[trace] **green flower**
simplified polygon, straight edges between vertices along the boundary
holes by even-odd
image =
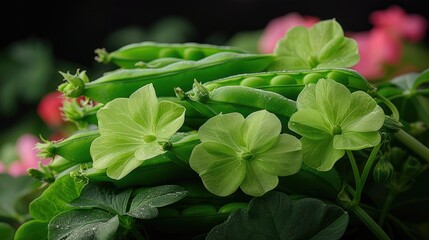
[[[345,86],[330,79],[321,79],[315,84],[308,84],[297,98],[297,107],[298,111],[292,115],[288,127],[293,131],[301,135],[301,139],[304,157],[304,163],[321,171],[326,171],[332,168],[336,161],[340,159],[345,153],[345,150],[359,150],[377,145],[382,140],[378,131],[384,123],[385,115],[381,107],[377,105],[374,99],[366,93],[362,91],[358,91],[351,93]]]
[[[260,196],[276,187],[278,183],[278,176],[286,176],[298,172],[302,163],[301,143],[296,137],[286,134],[280,134],[281,128],[280,120],[273,114],[264,110],[251,113],[246,119],[238,113],[221,114],[210,119],[200,127],[198,132],[201,143],[194,148],[189,161],[191,168],[199,174],[206,188],[211,192],[220,196],[226,196],[236,191],[239,187],[247,194],[254,196]]]
[[[184,121],[185,108],[175,103],[168,101],[158,101],[152,83],[141,88],[132,94],[129,98],[118,98],[111,101],[97,112],[100,136],[93,141],[90,151],[93,161],[93,167],[100,169],[107,169],[107,175],[112,178],[116,179],[120,179],[139,166],[143,161],[164,153],[164,151],[159,143],[167,140],[183,125]]]

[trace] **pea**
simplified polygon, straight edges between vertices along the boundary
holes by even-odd
[[[278,75],[280,76],[276,76],[270,80],[270,85],[282,85],[295,84],[297,83],[296,79],[290,76],[286,75]]]
[[[240,85],[243,86],[252,87],[256,87],[263,86],[267,85],[266,81],[262,78],[258,77],[248,77],[241,81]]]
[[[217,212],[216,208],[212,205],[206,204],[199,204],[197,205],[196,205],[186,208],[183,210],[181,215],[184,216],[196,216],[207,215],[216,214]]]
[[[218,211],[218,213],[231,213],[235,211],[235,210],[242,209],[247,209],[248,207],[248,203],[246,202],[232,202],[234,203],[229,203],[222,206]]]
[[[342,73],[334,71],[327,73],[327,77],[328,79],[332,79],[347,86],[349,83],[349,81],[348,76]]]
[[[309,73],[311,74],[307,74],[303,79],[303,82],[304,84],[315,83],[320,79],[324,77],[321,74],[317,73]]]
[[[184,59],[191,60],[197,60],[201,59],[205,57],[204,52],[196,48],[187,48],[186,50],[185,48],[183,55]]]
[[[159,57],[162,58],[170,57],[171,58],[180,58],[180,55],[178,51],[174,49],[168,48],[164,48],[166,49],[162,49],[159,53]]]

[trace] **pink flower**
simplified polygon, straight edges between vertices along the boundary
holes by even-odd
[[[279,39],[283,38],[289,29],[296,26],[301,26],[310,27],[319,21],[319,18],[311,16],[302,16],[297,13],[293,12],[271,20],[265,28],[261,38],[259,42],[259,49],[261,53],[272,53],[274,50]]]
[[[353,68],[364,76],[369,80],[376,79],[383,77],[385,73],[385,65],[388,64],[392,65],[397,64],[400,60],[402,52],[402,46],[400,41],[383,29],[374,28],[370,31],[350,34],[350,36],[357,41],[360,58],[359,63],[355,66]]]
[[[62,94],[63,93],[57,92],[52,92],[48,94],[39,102],[37,109],[38,114],[40,117],[48,126],[55,127],[61,126],[64,122],[61,112],[60,108],[63,106],[63,103],[65,99]]]
[[[39,163],[40,159],[37,155],[37,151],[34,146],[39,142],[38,138],[30,134],[23,134],[18,140],[16,146],[19,158],[18,160],[12,163],[8,167],[8,173],[13,176],[18,176],[27,174],[27,168],[37,168]],[[45,163],[50,160],[45,160],[41,163]]]
[[[380,28],[386,29],[390,33],[399,37],[410,41],[417,42],[423,39],[425,35],[427,27],[427,20],[422,16],[415,14],[408,14],[400,7],[395,5],[390,7],[386,10],[381,10],[373,12],[370,16],[370,21],[375,27]]]

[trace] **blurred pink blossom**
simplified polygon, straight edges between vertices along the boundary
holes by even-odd
[[[24,134],[17,140],[16,146],[19,158],[15,161],[10,164],[7,171],[10,175],[14,176],[18,176],[27,174],[27,168],[38,168],[38,164],[41,159],[35,154],[39,151],[35,149],[35,145],[39,142],[38,138],[30,134]],[[45,160],[41,163],[45,163],[50,160]]]
[[[64,122],[61,112],[60,108],[63,106],[63,103],[65,99],[62,94],[63,93],[57,92],[52,92],[44,96],[44,97],[39,103],[37,109],[38,114],[40,117],[48,126],[55,127],[61,126]]]
[[[385,73],[385,64],[393,65],[399,63],[402,53],[402,45],[400,40],[385,30],[380,28],[374,28],[367,32],[353,33],[349,35],[357,41],[360,58],[359,63],[352,68],[357,71],[370,80],[383,77]]]
[[[289,29],[296,26],[304,26],[308,28],[310,27],[319,21],[319,18],[311,16],[302,16],[298,13],[293,12],[271,20],[265,28],[263,33],[259,42],[259,51],[262,53],[272,53],[274,50],[279,39],[283,38]]]
[[[377,28],[383,28],[391,34],[395,35],[402,39],[405,39],[410,41],[417,42],[423,39],[425,35],[427,27],[427,20],[423,16],[416,14],[407,14],[401,7],[394,5],[385,10],[381,10],[373,12],[370,16],[370,22]]]

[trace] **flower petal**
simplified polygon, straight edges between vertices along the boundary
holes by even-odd
[[[309,84],[304,87],[304,88],[299,95],[298,94],[296,105],[297,103],[297,108],[298,110],[307,109],[313,109],[319,111],[319,107],[316,100],[316,85],[314,84]]]
[[[316,140],[320,139],[324,139],[331,136],[331,126],[318,111],[311,109],[302,109],[292,115],[288,124],[288,128],[304,137]]]
[[[113,100],[108,103],[97,112],[98,124],[100,135],[104,135],[113,134],[131,138],[135,138],[139,139],[139,136],[147,135],[147,130],[133,120],[133,118],[131,117],[128,105],[128,99],[124,98],[118,98]]]
[[[169,138],[180,129],[184,122],[185,116],[185,111],[186,109],[182,106],[176,103],[168,101],[161,101],[159,104],[157,119],[156,131],[155,135],[159,138],[163,139],[167,139]]]
[[[121,179],[133,170],[140,166],[143,162],[138,160],[133,156],[127,156],[117,161],[108,168],[106,172],[109,177],[113,179]]]
[[[242,137],[240,133],[240,129],[244,121],[244,117],[239,113],[229,113],[227,114],[220,114],[216,116],[211,118],[207,121],[199,128],[198,133],[201,142],[214,142],[221,143],[237,150],[240,151],[243,144]]]
[[[341,124],[343,132],[344,131],[364,132],[377,131],[381,128],[384,123],[385,115],[381,107],[377,105],[374,99],[366,93],[361,91],[356,92],[352,93],[351,102],[349,110],[345,116],[343,121]]]
[[[148,84],[135,91],[129,98],[128,103],[132,119],[137,123],[150,134],[154,134],[155,126],[156,122],[156,118],[158,114],[158,100],[155,91],[152,84]]]
[[[103,169],[107,168],[116,162],[126,157],[133,157],[134,153],[139,147],[142,143],[142,140],[136,142],[134,139],[119,135],[107,135],[96,138],[92,143],[90,149],[90,153],[93,160],[93,168]]]
[[[381,139],[380,134],[376,131],[372,132],[347,132],[340,135],[338,135],[334,136],[333,146],[335,149],[354,150],[360,150],[366,148],[375,146],[380,143]]]
[[[245,163],[237,155],[234,150],[227,146],[222,144],[210,142],[198,144],[193,150],[189,162],[191,168],[199,174],[206,188],[211,192],[219,196],[226,196],[231,194],[236,191],[242,182],[246,174],[246,170]]]
[[[162,154],[165,153],[165,152],[157,141],[152,141],[154,142],[146,143],[146,142],[140,145],[138,149],[136,150],[134,155],[137,160],[142,161],[149,159]]]
[[[245,141],[247,150],[251,152],[258,152],[260,149],[268,147],[275,143],[276,140],[281,131],[281,123],[279,119],[273,114],[265,110],[261,110],[256,112],[251,113],[245,120],[241,128],[242,137]]]
[[[349,90],[343,85],[333,80],[329,79],[322,79],[317,82],[316,87],[316,100],[318,104],[321,111],[321,114],[325,116],[328,121],[334,126],[338,126],[343,118],[343,115],[348,111],[351,100],[351,94]]]
[[[344,155],[345,151],[343,150],[335,149],[333,146],[333,138],[328,138],[324,140],[314,140],[303,137],[301,141],[303,149],[303,162],[310,167],[314,168],[320,171],[327,171],[331,169],[334,165],[336,161],[337,161]]]
[[[301,142],[295,137],[291,135],[287,134],[281,134],[278,138],[277,142],[269,149],[265,152],[256,155],[254,159],[251,160],[255,166],[262,169],[266,172],[278,176],[286,176],[291,175],[299,171],[302,163],[303,156],[301,151],[302,147]]]
[[[278,177],[264,171],[256,165],[252,161],[248,161],[246,165],[246,175],[240,187],[246,194],[253,196],[261,196],[265,193],[275,188],[278,184]]]

